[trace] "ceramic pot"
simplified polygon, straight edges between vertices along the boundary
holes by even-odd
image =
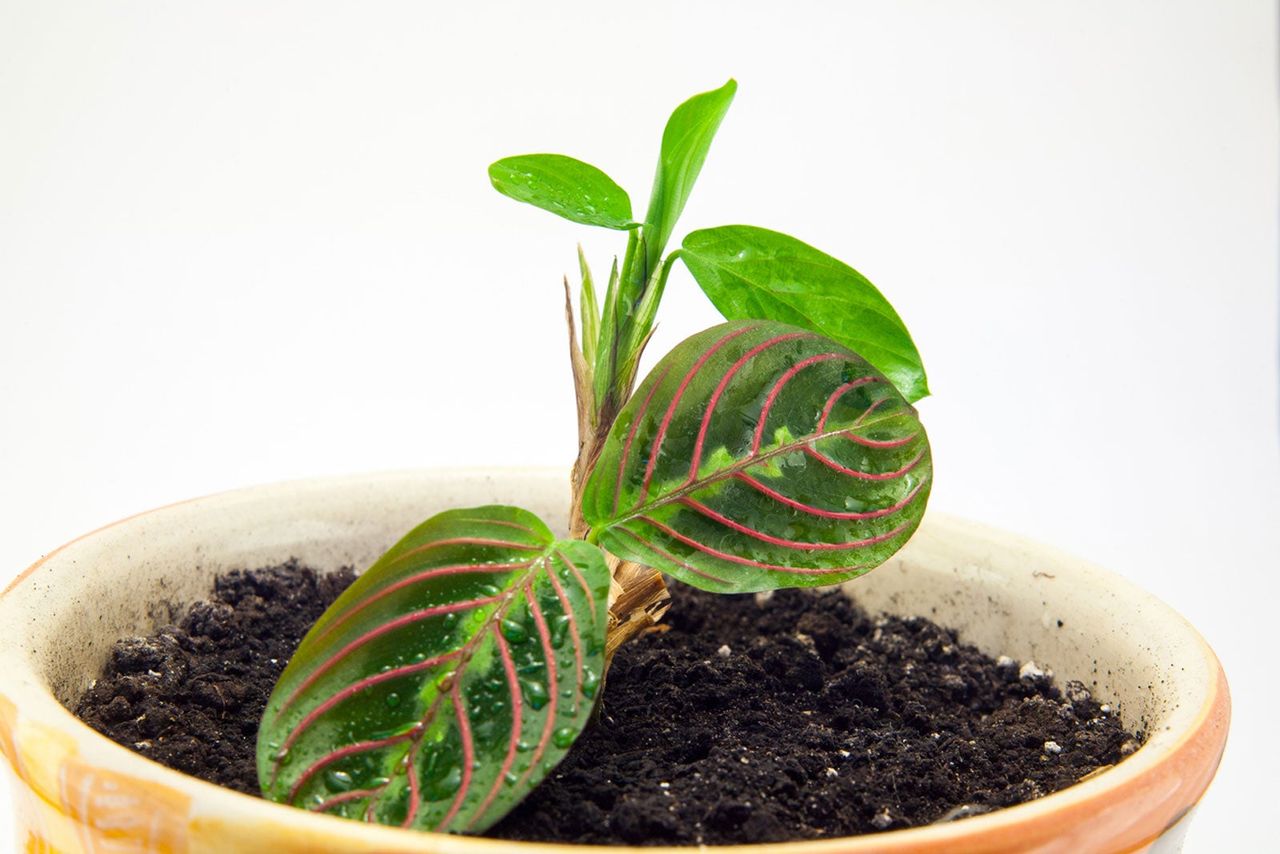
[[[0,598],[0,749],[13,773],[21,850],[69,852],[442,852],[488,854],[517,850],[534,854],[586,850],[572,846],[509,843],[375,827],[266,802],[179,774],[117,745],[82,724],[64,707],[95,678],[117,638],[150,632],[166,616],[163,606],[207,597],[216,573],[294,558],[316,568],[364,567],[418,522],[445,508],[493,503],[522,504],[563,532],[569,494],[563,471],[507,469],[410,472],[286,483],[219,494],[143,513],[86,535],[55,551],[17,577]],[[1205,791],[1222,754],[1230,715],[1227,685],[1215,656],[1190,625],[1164,604],[1117,576],[1019,538],[932,513],[895,559],[844,588],[872,611],[925,616],[959,630],[961,638],[989,653],[1033,660],[1065,680],[1078,679],[1117,708],[1127,726],[1150,734],[1144,746],[1117,765],[1063,791],[1023,805],[948,824],[843,839],[718,849],[756,854],[832,854],[836,852],[1117,852],[1177,849],[1185,816]]]

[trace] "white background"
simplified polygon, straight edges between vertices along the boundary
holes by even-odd
[[[1280,548],[1280,472],[1277,431],[1277,18],[1269,2],[1121,2],[645,3],[641,7],[594,3],[0,2],[0,583],[65,539],[132,512],[211,491],[288,478],[438,464],[569,464],[574,440],[559,287],[581,239],[599,269],[622,247],[617,234],[578,227],[500,197],[488,187],[484,167],[502,154],[564,151],[604,167],[644,206],[663,120],[680,99],[737,76],[741,89],[682,222],[685,229],[740,221],[786,230],[855,265],[887,294],[914,331],[936,395],[920,405],[933,442],[938,476],[932,506],[1032,535],[1124,573],[1184,612],[1221,654],[1236,702],[1230,749],[1188,839],[1189,852],[1257,849],[1276,803],[1265,759],[1274,760],[1274,618]],[[674,275],[651,356],[718,318],[683,270]]]

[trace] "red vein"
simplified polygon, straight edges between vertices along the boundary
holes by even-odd
[[[543,547],[538,544],[530,544],[476,537],[456,537],[433,541],[417,546],[398,555],[388,562],[385,566],[391,566],[424,551],[442,546],[457,545],[474,545],[487,547],[508,548],[523,551],[539,551]]]
[[[737,372],[751,360],[762,352],[788,340],[817,337],[810,333],[788,333],[768,340],[749,350],[730,367],[721,379],[709,400],[703,416],[693,453],[688,482],[695,481],[699,469],[706,436],[711,420],[720,398]]]
[[[919,431],[913,432],[902,438],[887,440],[876,440],[864,437],[847,430],[839,435],[863,446],[878,449],[889,449],[901,447],[910,443],[919,436]]]
[[[588,601],[593,627],[597,622],[595,597],[581,572],[575,564],[566,557],[562,551],[556,549],[556,555],[568,566]]]
[[[643,522],[699,551],[730,562],[780,572],[813,575],[829,575],[855,571],[866,568],[865,564],[843,567],[816,569],[785,566],[765,563],[723,552],[691,538],[648,516],[640,516],[635,519]]]
[[[784,386],[797,374],[806,367],[822,362],[848,359],[846,355],[839,353],[825,353],[808,357],[796,363],[779,377],[767,396],[759,416],[751,450],[753,456],[759,453],[760,447],[767,424],[770,412],[773,405]]]
[[[488,524],[515,529],[529,534],[536,539],[539,537],[538,533],[528,526],[513,521],[483,518],[475,518],[468,517],[454,520],[458,522]]]
[[[871,511],[860,512],[827,510],[803,503],[789,497],[771,488],[762,482],[742,472],[736,472],[735,477],[773,499],[788,506],[806,513],[823,518],[856,520],[877,518],[897,512],[907,506],[923,486],[923,481],[917,484],[903,499],[891,506]]]
[[[334,807],[350,801],[366,797],[372,797],[381,793],[382,787],[375,788],[354,790],[336,795],[307,808],[316,812],[324,812]]]
[[[294,689],[281,707],[281,711],[287,708],[325,673],[352,652],[369,642],[388,633],[408,625],[437,616],[465,610],[469,610],[499,601],[504,596],[498,595],[442,605],[411,612],[388,622],[356,638],[337,651],[315,669]]]
[[[463,753],[461,772],[463,778],[448,812],[436,827],[437,833],[447,827],[456,815],[469,791],[472,775],[472,766],[474,762],[474,744],[469,719],[460,694],[459,680],[455,680],[450,693],[456,719],[458,724]]]
[[[554,589],[562,609],[568,620],[569,630],[571,634],[575,660],[575,685],[580,693],[582,685],[583,656],[578,628],[574,612],[561,584],[555,576],[554,566],[549,564],[546,574]]]
[[[918,436],[919,432],[915,431],[902,438],[887,440],[876,440],[865,437],[853,432],[862,422],[882,405],[888,402],[891,398],[883,397],[875,401],[856,418],[850,428],[837,434],[856,443],[867,447],[885,449],[900,447],[908,444]],[[824,428],[828,412],[825,412],[819,424],[819,433]]]
[[[501,768],[490,790],[468,824],[468,828],[475,824],[486,812],[500,790],[514,762],[518,749],[522,720],[522,701],[518,679],[510,650],[496,624],[492,624],[491,629],[501,657],[511,699],[511,715],[512,723],[507,751]]]
[[[678,501],[702,515],[745,535],[767,543],[801,551],[839,551],[866,547],[891,539],[902,531],[910,522],[904,524],[888,532],[864,539],[837,543],[819,543],[791,540],[770,535],[725,516],[707,505],[685,496]]]
[[[417,663],[396,668],[364,678],[340,690],[312,710],[297,724],[283,743],[282,750],[286,750],[321,716],[343,701],[365,690],[387,681],[430,669],[442,663],[461,656],[461,649],[456,651]]]
[[[392,745],[410,738],[410,734],[400,734],[388,738],[359,742],[336,749],[324,755],[313,763],[300,775],[291,788],[288,799],[290,803],[295,800],[302,788],[320,771],[327,766],[350,756]]]
[[[317,644],[356,614],[378,601],[398,590],[439,577],[454,575],[476,573],[497,573],[529,568],[533,562],[524,563],[488,564],[467,564],[442,567],[426,570],[407,577],[377,590],[341,614],[309,642],[313,645]]]
[[[416,760],[417,750],[422,741],[419,739],[414,741],[406,757],[406,776],[409,789],[406,816],[402,823],[402,827],[409,827],[416,817],[419,805],[419,784]],[[438,705],[438,694],[437,702],[433,702],[431,711],[433,715]]]
[[[520,778],[517,788],[521,786],[537,766],[550,740],[556,721],[558,688],[555,659],[549,631],[544,617],[534,595],[531,583],[526,579],[524,590],[527,602],[539,635],[546,665],[547,690],[549,701],[545,724],[539,742],[534,751],[529,765]]]
[[[857,479],[878,481],[895,479],[911,471],[925,456],[926,450],[922,449],[916,457],[896,471],[880,473],[868,473],[849,468],[822,454],[808,444],[802,447],[804,452],[833,470]]]
[[[617,513],[622,485],[631,447],[643,418],[655,394],[670,371],[673,363],[669,363],[656,380],[643,400],[633,419],[620,456],[613,505],[613,512]]]
[[[855,428],[862,424],[863,421],[882,405],[891,399],[887,397],[881,397],[875,401],[857,416],[850,428]]]
[[[710,358],[731,340],[758,328],[753,325],[739,328],[725,335],[709,348],[697,359],[683,378],[670,402],[651,447],[637,503],[637,507],[645,501],[661,447],[681,398],[694,378]]]
[[[628,529],[619,527],[614,529],[615,532],[625,534],[651,551],[705,579],[728,586],[731,583],[724,579],[706,572],[678,558],[669,552],[642,538]]]
[[[879,377],[867,376],[853,380],[838,387],[829,397],[824,407],[816,429],[817,432],[822,432],[825,428],[826,423],[835,405],[844,394],[855,388],[879,381]],[[881,403],[883,398],[859,415],[859,421],[873,409]]]

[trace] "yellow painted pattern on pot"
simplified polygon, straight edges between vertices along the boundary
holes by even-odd
[[[181,793],[125,775],[87,765],[72,755],[61,764],[61,802],[79,831],[83,848],[88,852],[111,851],[134,848],[158,854],[177,854],[188,850],[189,799]]]
[[[19,818],[27,833],[26,850],[69,852],[151,852],[169,854],[188,851],[189,797],[168,787],[89,763],[79,756],[74,738],[45,724],[20,717],[13,702],[0,695],[0,745],[14,775]]]

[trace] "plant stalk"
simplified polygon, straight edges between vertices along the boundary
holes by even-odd
[[[590,530],[582,514],[582,495],[585,484],[600,455],[613,424],[634,383],[634,370],[623,382],[627,388],[616,389],[617,377],[611,376],[605,388],[609,389],[604,401],[596,401],[593,377],[578,340],[567,276],[565,282],[565,306],[570,348],[570,360],[575,389],[578,429],[578,453],[571,472],[570,537],[585,540]],[[607,554],[612,580],[609,598],[609,623],[606,639],[606,667],[618,648],[632,638],[656,627],[670,605],[670,595],[659,571]],[[598,342],[600,348],[616,346],[616,341]],[[615,334],[624,331],[615,327]]]

